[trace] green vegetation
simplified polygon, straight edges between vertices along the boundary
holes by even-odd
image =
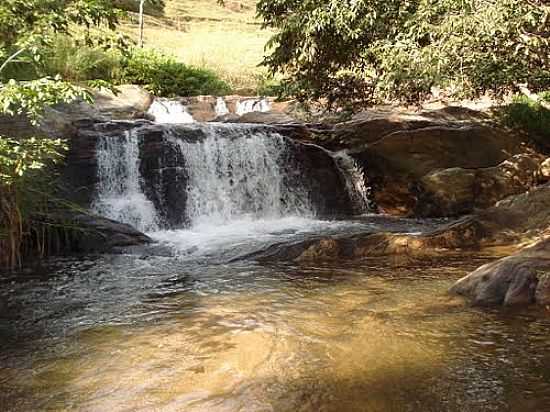
[[[228,84],[219,79],[216,74],[207,69],[197,68],[185,65],[168,55],[157,52],[151,49],[144,49],[128,46],[124,49],[83,46],[74,43],[73,39],[67,36],[57,36],[52,44],[43,57],[37,69],[40,75],[49,76],[59,75],[64,79],[77,82],[81,82],[89,80],[104,80],[114,84],[134,84],[141,85],[155,95],[164,97],[181,96],[192,96],[204,94],[221,95],[228,94],[231,90]]]
[[[0,136],[0,267],[14,268],[20,265],[25,246],[31,244],[34,254],[43,254],[49,226],[35,223],[32,218],[47,208],[49,197],[47,189],[53,182],[49,167],[60,159],[65,146],[62,141],[39,136],[17,139],[7,136]],[[104,0],[57,1],[53,0],[5,0],[0,6],[0,78],[4,79],[12,65],[27,68],[22,72],[26,75],[41,73],[41,63],[46,51],[51,46],[53,36],[57,33],[70,34],[70,24],[77,24],[88,29],[102,24],[113,30],[119,14]],[[0,115],[24,115],[34,126],[38,123],[46,107],[62,102],[70,102],[77,98],[91,101],[91,95],[87,90],[67,82],[57,76],[34,79],[13,79],[0,83]],[[93,38],[85,34],[86,41],[92,45]]]
[[[412,0],[408,1],[394,0],[333,1],[329,0],[259,0],[258,12],[265,22],[265,26],[277,30],[269,43],[273,50],[264,62],[273,72],[283,74],[286,93],[302,100],[326,99],[329,104],[353,105],[392,101],[417,102],[428,96],[432,87],[439,87],[452,97],[473,97],[488,91],[501,94],[514,89],[521,83],[535,92],[550,87],[550,38],[548,34],[550,6],[541,1],[507,0],[488,1],[470,0]]]
[[[503,124],[515,128],[523,130],[540,143],[547,147],[550,145],[548,139],[550,136],[550,92],[540,93],[538,100],[522,95],[515,97],[511,103],[498,110],[498,115]]]
[[[135,49],[128,57],[124,58],[121,64],[121,77],[112,79],[120,83],[128,83],[142,85],[154,94],[160,96],[191,96],[204,94],[219,95],[224,95],[229,93],[231,89],[226,83],[222,81],[212,72],[206,69],[200,69],[187,66],[177,61],[173,58],[150,50],[143,50]]]

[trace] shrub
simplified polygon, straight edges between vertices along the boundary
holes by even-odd
[[[120,66],[121,62],[121,54],[115,50],[105,50],[101,48],[75,44],[73,40],[67,36],[58,36],[43,57],[41,68],[43,75],[50,76],[61,75],[65,80],[80,81],[101,79],[102,80],[111,80],[119,77]]]
[[[146,50],[134,49],[128,57],[123,59],[122,76],[117,80],[121,83],[129,83],[142,85],[155,95],[164,97],[183,96],[191,96],[204,94],[221,95],[230,93],[230,87],[223,81],[219,79],[215,73],[209,70],[192,67],[176,61],[174,58],[159,53],[152,50]]]
[[[501,109],[500,115],[504,124],[511,127],[523,130],[529,134],[534,139],[546,147],[550,146],[550,117],[550,111],[542,104],[526,96],[518,96],[513,99],[513,102]],[[550,101],[550,92],[540,93],[542,100]]]

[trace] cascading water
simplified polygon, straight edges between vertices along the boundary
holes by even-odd
[[[345,151],[339,151],[341,152],[331,153],[337,167],[342,175],[345,179],[347,192],[354,205],[359,213],[362,213],[370,211],[370,200],[368,194],[368,190],[365,181],[364,172],[356,160]]]
[[[229,113],[230,112],[225,101],[223,97],[218,97],[216,101],[215,110],[216,116],[223,116]]]
[[[185,159],[188,178],[187,214],[192,224],[211,223],[224,224],[240,218],[278,218],[289,215],[306,216],[313,215],[312,207],[303,188],[290,186],[285,178],[285,172],[283,168],[285,153],[289,150],[287,142],[282,136],[274,132],[256,131],[251,135],[242,134],[243,126],[229,126],[206,128],[207,138],[199,142],[176,141]],[[222,129],[228,136],[221,136]]]
[[[316,220],[320,216],[339,211],[327,206],[324,195],[333,196],[336,192],[322,193],[326,171],[315,172],[317,167],[334,167],[336,176],[343,176],[351,201],[357,205],[356,212],[366,212],[366,191],[361,170],[351,157],[343,153],[335,154],[324,150],[326,158],[324,166],[308,161],[310,155],[318,162],[321,148],[306,148],[313,145],[297,145],[269,127],[232,124],[198,124],[182,126],[165,126],[153,128],[152,140],[144,141],[149,125],[144,124],[121,136],[105,136],[98,140],[97,154],[99,181],[96,199],[92,207],[96,213],[131,225],[145,232],[178,254],[221,257],[225,253],[245,252],[287,236],[295,236],[335,227],[341,223]],[[140,146],[144,163],[140,164]]]
[[[241,115],[252,112],[267,112],[271,110],[271,106],[269,102],[265,99],[250,99],[248,100],[241,101],[237,103],[236,114]]]
[[[174,124],[178,124],[193,123],[194,121],[192,115],[188,113],[184,105],[180,102],[176,100],[162,99],[155,99],[151,105],[147,113],[154,118],[155,122],[159,123]]]
[[[114,136],[104,137],[98,140],[96,151],[99,181],[96,198],[91,209],[98,214],[133,226],[140,230],[145,232],[158,230],[160,225],[160,218],[152,202],[148,200],[141,188],[139,138],[135,132],[131,130],[126,132],[121,136]]]

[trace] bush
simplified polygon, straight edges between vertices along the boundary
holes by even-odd
[[[129,57],[123,59],[122,74],[118,83],[131,83],[143,86],[155,95],[163,97],[184,96],[191,96],[204,94],[219,95],[227,94],[231,90],[227,83],[219,79],[215,73],[209,70],[191,67],[177,61],[173,58],[151,50],[136,49],[131,52]]]
[[[546,141],[550,136],[550,111],[542,104],[526,96],[518,96],[514,98],[512,103],[504,107],[500,113],[503,123],[511,127],[523,130],[540,143],[546,147],[550,145],[550,141]],[[541,100],[550,101],[550,92],[540,93]]]
[[[74,41],[67,36],[58,36],[49,50],[45,54],[41,65],[42,75],[51,76],[59,75],[66,80],[75,81],[96,80],[98,79],[110,81],[120,76],[121,54],[115,50],[104,50],[98,47],[92,47],[74,44]]]

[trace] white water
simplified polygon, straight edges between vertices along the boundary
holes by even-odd
[[[367,187],[365,181],[364,171],[363,170],[356,160],[344,151],[331,154],[340,172],[345,179],[346,183],[346,189],[354,205],[356,205],[361,213],[368,211],[368,206]]]
[[[210,255],[218,257],[222,257],[224,253],[228,252],[234,256],[239,254],[261,249],[267,245],[291,239],[308,234],[325,233],[364,229],[366,225],[358,224],[352,224],[348,222],[326,221],[306,217],[292,216],[273,218],[256,218],[247,216],[222,224],[206,222],[197,224],[188,229],[162,231],[150,234],[152,238],[170,248],[179,256],[205,256]]]
[[[159,217],[152,202],[147,199],[141,188],[141,177],[139,169],[140,160],[139,153],[139,137],[132,131],[128,131],[123,136],[107,137],[98,140],[97,151],[98,175],[99,181],[96,198],[91,209],[98,214],[120,222],[129,224],[141,231],[145,232],[158,230],[160,221]]]
[[[268,112],[271,110],[271,106],[269,102],[265,99],[250,99],[248,100],[241,101],[237,103],[236,114],[241,115],[252,112]]]
[[[187,186],[171,188],[187,191],[186,216],[191,228],[184,230],[160,231],[162,224],[160,214],[141,189],[139,138],[134,132],[128,132],[119,137],[104,137],[98,140],[97,153],[99,183],[93,209],[96,213],[133,226],[142,231],[152,233],[157,240],[174,244],[176,248],[203,247],[243,241],[252,238],[268,238],[281,231],[304,230],[312,225],[315,213],[306,190],[298,184],[290,184],[285,163],[290,148],[287,140],[277,133],[261,129],[253,130],[241,125],[199,125],[206,136],[203,140],[189,142],[185,140],[185,129],[166,129],[167,145],[170,141],[183,155]]]
[[[192,115],[188,113],[184,105],[180,102],[176,100],[162,99],[157,98],[153,102],[148,111],[148,114],[152,116],[157,123],[174,124],[178,124],[193,123],[194,121]]]
[[[229,113],[229,110],[223,97],[218,97],[216,103],[215,110],[216,116],[221,116],[225,115]]]
[[[284,163],[285,152],[289,149],[286,141],[280,134],[256,130],[252,135],[239,134],[240,126],[206,127],[207,138],[200,142],[191,143],[181,140],[176,141],[186,161],[185,165],[188,177],[187,200],[187,215],[193,226],[204,224],[227,224],[238,219],[248,218],[253,219],[267,218],[272,219],[288,216],[313,216],[313,210],[304,188],[289,185],[285,176]],[[219,133],[225,129],[237,136],[232,138],[222,137]]]

